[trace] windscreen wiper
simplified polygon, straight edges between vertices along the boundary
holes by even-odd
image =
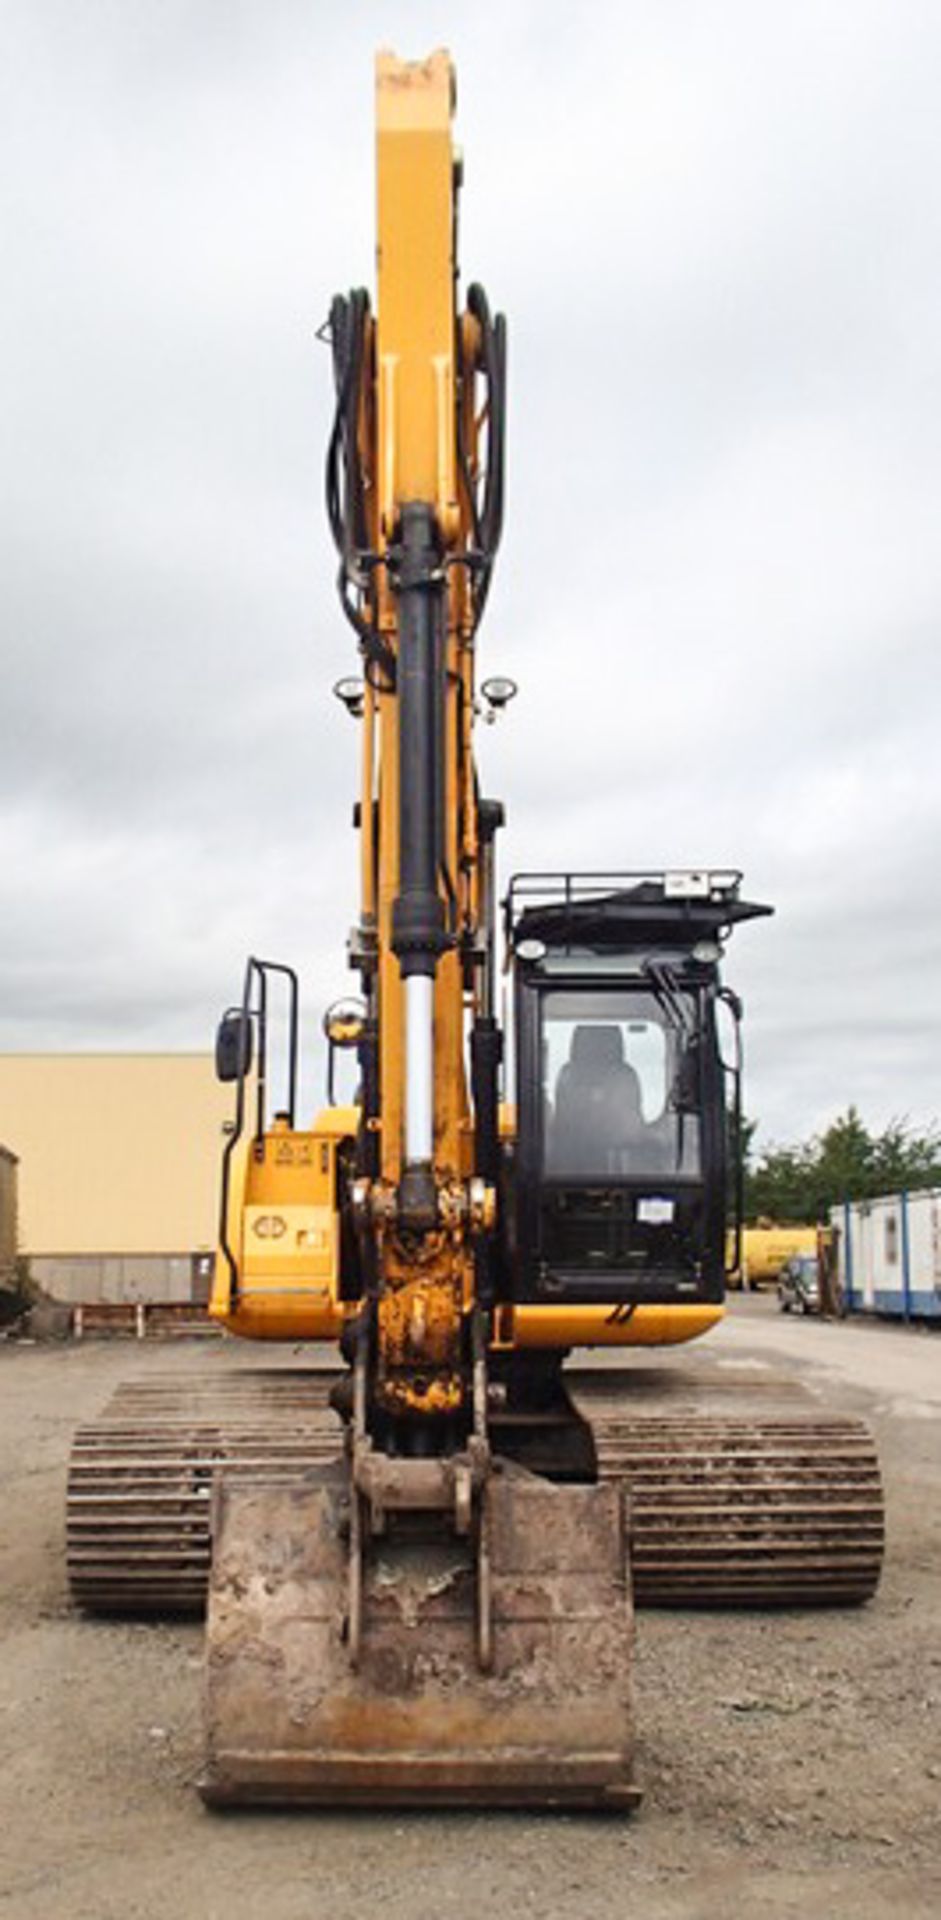
[[[650,983],[656,999],[685,1040],[691,1039],[697,1031],[697,1021],[687,996],[679,987],[674,969],[667,962],[654,962],[648,958],[643,961],[643,970]]]

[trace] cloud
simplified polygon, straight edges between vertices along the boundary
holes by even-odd
[[[343,939],[355,912],[355,733],[328,693],[354,660],[335,599],[320,477],[331,404],[328,357],[313,337],[333,289],[372,278],[372,48],[386,42],[414,55],[449,40],[458,59],[460,132],[467,154],[462,259],[511,319],[509,524],[481,647],[486,665],[518,676],[522,698],[480,745],[486,786],[509,804],[504,867],[738,863],[778,918],[737,935],[728,962],[750,1005],[749,1108],[778,1139],[803,1133],[855,1098],[872,1121],[939,1111],[938,916],[932,896],[941,802],[937,636],[941,617],[937,198],[941,21],[918,1],[834,0],[833,5],[595,4],[587,12],[513,0],[496,14],[436,5],[174,4],[132,9],[13,2],[4,11],[0,88],[4,238],[3,653],[0,820],[5,910],[0,967],[0,1045],[199,1045],[237,984],[248,947],[300,960],[310,1014],[346,985]]]

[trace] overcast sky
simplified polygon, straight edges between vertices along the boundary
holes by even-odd
[[[0,1046],[8,1049],[203,1046],[252,949],[299,963],[312,1035],[325,1001],[350,988],[343,943],[355,911],[356,732],[329,690],[357,662],[337,604],[321,495],[331,369],[314,336],[333,291],[373,277],[373,49],[418,56],[447,43],[458,62],[463,266],[510,316],[508,525],[481,643],[482,669],[516,676],[521,698],[480,744],[485,786],[508,803],[502,867],[734,864],[778,916],[738,933],[727,964],[748,1010],[749,1109],[770,1139],[804,1136],[854,1099],[870,1122],[941,1115],[941,916],[937,902],[941,787],[941,7],[907,0],[621,0],[621,4],[337,4],[296,0],[3,0],[0,9],[0,367],[4,384],[0,769]]]

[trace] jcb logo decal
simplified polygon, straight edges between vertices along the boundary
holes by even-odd
[[[260,1216],[252,1223],[254,1233],[260,1237],[267,1238],[279,1238],[287,1231],[287,1223],[282,1216],[269,1214]]]

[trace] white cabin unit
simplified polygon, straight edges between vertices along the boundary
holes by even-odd
[[[909,1318],[941,1318],[941,1187],[845,1203],[830,1210],[835,1241],[838,1275],[846,1310]]]

